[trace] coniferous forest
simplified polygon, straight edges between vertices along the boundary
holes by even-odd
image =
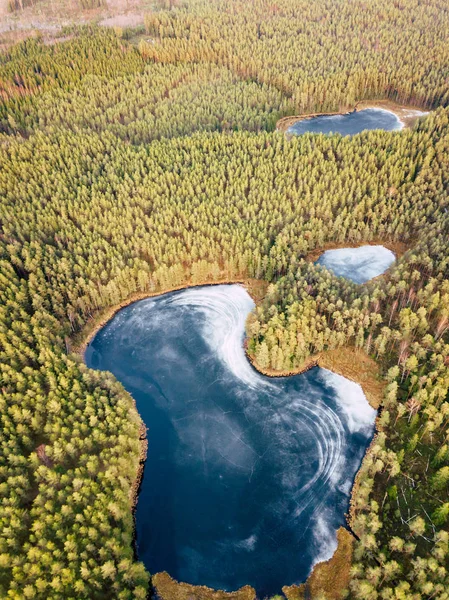
[[[355,536],[349,586],[343,596],[357,600],[449,600],[449,108],[449,7],[445,0],[190,0],[158,3],[145,17],[145,34],[134,45],[123,31],[90,26],[73,28],[67,41],[46,46],[38,39],[25,40],[0,56],[0,489],[0,597],[7,599],[146,599],[151,576],[134,557],[131,499],[139,463],[141,422],[132,399],[112,375],[89,370],[75,351],[83,333],[103,312],[131,297],[197,283],[259,279],[268,282],[267,292],[247,321],[248,351],[260,368],[281,371],[297,369],[310,355],[337,348],[354,347],[377,361],[386,387],[376,436],[362,466],[352,501],[352,526]],[[387,100],[432,111],[411,128],[395,132],[369,131],[350,137],[305,134],[293,138],[275,130],[278,119],[287,115],[348,110],[361,100]],[[358,286],[309,261],[309,254],[331,245],[358,245],[371,242],[402,245],[407,249],[385,276]]]

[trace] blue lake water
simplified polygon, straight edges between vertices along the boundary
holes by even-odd
[[[254,304],[244,288],[236,284],[194,288],[140,301],[121,310],[96,336],[86,352],[86,362],[91,368],[111,371],[136,400],[137,407],[148,428],[148,455],[136,513],[138,555],[152,574],[164,570],[177,580],[231,591],[247,584],[254,586],[260,598],[281,591],[282,586],[304,581],[316,561],[328,559],[336,548],[336,529],[345,522],[351,485],[373,431],[375,412],[368,404],[360,386],[323,369],[314,369],[302,375],[273,379],[257,373],[248,362],[243,347],[245,321]]]
[[[368,245],[355,248],[346,248],[330,250],[323,253],[316,262],[330,270],[338,276],[344,277],[360,284],[364,283],[375,277],[384,273],[394,262],[396,257],[394,253],[381,245]]]
[[[298,121],[288,128],[287,133],[298,135],[308,132],[313,133],[322,133],[327,134],[334,133],[338,133],[344,136],[357,134],[365,130],[370,130],[381,129],[389,131],[400,130],[403,126],[399,118],[392,112],[382,109],[372,108],[340,115],[326,115],[314,117]]]

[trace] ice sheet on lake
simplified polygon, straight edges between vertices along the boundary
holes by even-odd
[[[337,401],[339,405],[346,413],[347,425],[351,432],[368,432],[371,430],[373,421],[375,418],[376,411],[371,407],[367,401],[361,401],[361,397],[364,397],[363,391],[360,385],[326,369],[321,369],[321,375],[326,382],[335,389]]]
[[[324,266],[333,272],[338,276],[344,277],[360,284],[364,283],[377,276],[384,273],[391,265],[395,260],[395,256],[393,252],[380,245],[368,245],[355,248],[345,248],[325,251],[316,262]]]
[[[304,580],[315,562],[329,558],[335,548],[337,527],[344,523],[350,485],[373,431],[375,415],[359,386],[329,371],[316,369],[300,376],[274,379],[263,376],[250,365],[243,348],[245,321],[254,304],[245,289],[237,284],[195,288],[138,302],[122,311],[97,335],[86,357],[88,364],[112,371],[134,396],[139,410],[149,429],[149,452],[136,517],[139,557],[152,572],[166,570],[174,577],[191,583],[231,590],[246,584],[254,585],[261,597],[279,592],[282,586]]]
[[[428,111],[423,111],[415,109],[408,109],[406,110],[401,112],[401,119],[415,118],[419,118],[424,117],[430,114],[430,112]]]
[[[349,135],[354,135],[366,130],[371,130],[382,129],[388,131],[402,130],[404,124],[395,113],[385,109],[379,108],[368,108],[360,111],[354,111],[339,115],[321,115],[314,117],[301,120],[296,122],[288,128],[287,133],[298,135],[306,133],[340,134],[344,136]]]

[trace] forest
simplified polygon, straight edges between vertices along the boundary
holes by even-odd
[[[356,536],[349,586],[342,596],[357,600],[449,600],[449,153],[449,7],[444,0],[212,0],[188,0],[184,2],[161,2],[145,18],[145,35],[133,45],[122,31],[91,26],[75,28],[67,41],[47,46],[38,39],[27,40],[0,55],[0,491],[0,598],[11,599],[146,599],[151,588],[150,575],[134,555],[131,496],[139,465],[141,422],[133,401],[113,376],[88,369],[75,349],[85,330],[106,310],[132,297],[197,283],[262,279],[268,283],[267,293],[247,321],[248,352],[260,368],[281,371],[298,368],[310,355],[336,348],[355,347],[377,360],[386,384],[376,437],[363,463],[352,501],[352,528]],[[387,99],[433,111],[412,128],[396,132],[372,131],[349,137],[306,134],[289,138],[275,130],[277,120],[285,115],[344,110],[361,100]],[[307,257],[330,244],[402,243],[407,249],[386,275],[361,286],[339,278]]]

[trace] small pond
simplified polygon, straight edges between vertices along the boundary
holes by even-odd
[[[330,270],[338,276],[344,277],[353,281],[359,284],[363,284],[371,279],[384,273],[394,262],[396,257],[394,253],[383,246],[379,245],[368,245],[355,248],[346,248],[330,250],[323,253],[316,262]]]
[[[338,133],[344,136],[356,134],[366,130],[382,129],[387,131],[400,130],[404,126],[400,119],[392,112],[384,109],[374,108],[370,108],[339,115],[323,115],[304,119],[296,122],[288,128],[287,133],[298,135],[308,132],[313,133],[322,133],[327,134],[334,133]]]
[[[259,374],[248,362],[243,347],[245,320],[255,305],[245,289],[237,284],[194,288],[140,301],[121,310],[96,336],[86,352],[86,362],[91,368],[111,371],[136,400],[137,407],[148,428],[149,449],[136,515],[138,555],[152,574],[164,570],[177,580],[231,591],[247,584],[254,586],[260,597],[280,592],[283,585],[304,581],[315,563],[329,558],[336,547],[336,529],[344,523],[353,479],[372,436],[376,413],[368,404],[360,386],[326,370],[316,368],[302,375],[272,379]]]

